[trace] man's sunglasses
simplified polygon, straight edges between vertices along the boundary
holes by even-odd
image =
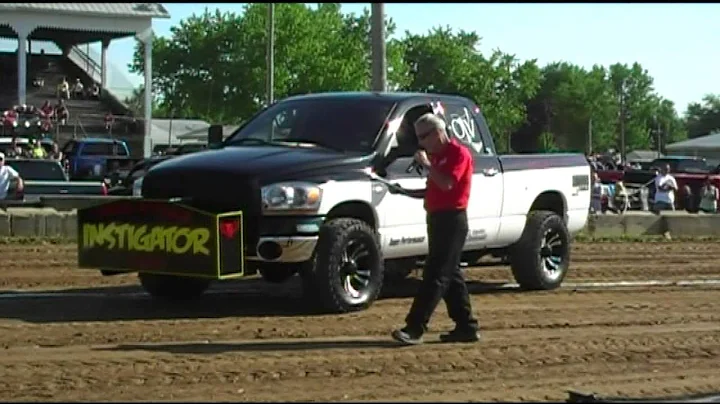
[[[434,131],[434,129],[429,130],[421,133],[416,134],[419,141],[423,141],[424,140],[431,135]]]

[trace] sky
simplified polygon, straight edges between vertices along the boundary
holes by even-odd
[[[523,4],[519,3],[453,4],[395,4],[385,3],[385,12],[397,25],[396,33],[403,36],[406,31],[420,35],[437,26],[448,26],[455,30],[476,31],[482,39],[480,48],[483,53],[498,49],[516,56],[520,60],[536,58],[540,66],[556,61],[565,61],[587,67],[597,64],[607,66],[616,62],[631,64],[637,61],[654,77],[654,87],[660,95],[675,102],[677,110],[682,113],[689,103],[699,101],[706,93],[720,93],[720,78],[718,74],[720,63],[720,30],[716,24],[720,15],[720,4],[648,4],[589,4]],[[169,36],[171,27],[195,13],[201,14],[205,7],[214,10],[241,12],[244,3],[163,3],[172,18],[154,20],[153,29],[158,36]],[[107,56],[116,69],[108,74],[111,87],[127,81],[117,75],[127,75],[127,79],[134,85],[142,84],[142,77],[131,75],[125,66],[132,60],[135,38],[112,41]],[[359,13],[370,7],[370,3],[342,3],[342,11]]]

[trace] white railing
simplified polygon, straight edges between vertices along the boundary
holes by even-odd
[[[66,57],[90,76],[95,82],[102,83],[102,68],[100,62],[94,58],[80,46],[73,46]],[[104,91],[108,91],[120,102],[127,107],[125,100],[133,95],[133,88],[123,89],[110,87],[108,82],[103,90]]]

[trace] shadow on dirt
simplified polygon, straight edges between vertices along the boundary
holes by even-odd
[[[229,281],[215,285],[204,295],[196,299],[187,301],[168,301],[150,298],[139,286],[124,286],[38,291],[0,291],[0,318],[13,319],[37,323],[182,319],[241,317],[302,316],[325,315],[303,297],[299,279],[293,279],[281,285],[269,284],[259,279],[249,279],[241,281]],[[388,299],[412,298],[420,283],[420,279],[410,278],[387,287],[376,304]],[[516,293],[517,289],[509,288],[502,284],[470,281],[467,286],[471,294],[500,293]]]
[[[265,352],[317,350],[336,349],[403,348],[407,346],[391,340],[385,339],[383,340],[348,340],[326,341],[294,341],[272,342],[249,342],[227,343],[196,343],[174,344],[150,344],[146,345],[128,344],[110,348],[100,348],[97,350],[112,351],[134,351],[138,350],[176,354],[220,354],[234,352]]]

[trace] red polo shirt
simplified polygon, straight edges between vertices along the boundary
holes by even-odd
[[[427,182],[424,204],[425,202],[425,210],[431,213],[446,210],[461,210],[467,208],[470,195],[471,181],[474,170],[472,157],[469,150],[454,139],[453,139],[438,153],[430,156],[431,166],[436,170],[444,174],[452,176],[456,184],[449,190],[443,190],[429,178]]]

